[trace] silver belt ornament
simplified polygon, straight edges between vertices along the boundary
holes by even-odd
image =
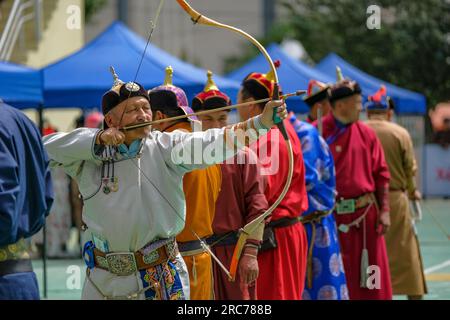
[[[356,210],[356,200],[354,199],[342,199],[336,206],[336,210],[337,214],[350,214],[355,212]]]
[[[134,253],[130,252],[115,252],[113,253],[107,253],[105,257],[98,256],[96,257],[98,265],[102,268],[107,270],[112,273],[118,276],[128,276],[133,274],[137,272],[138,270],[136,259]],[[160,248],[157,248],[143,255],[143,261],[147,264],[151,264],[157,261],[160,257],[158,250]],[[175,240],[174,240],[164,245],[164,248],[169,259],[174,259],[176,256],[176,251],[177,245]]]
[[[340,224],[338,227],[339,232],[348,233],[351,227],[352,227],[359,224],[365,217],[367,214],[369,210],[374,203],[375,202],[371,201],[362,215],[349,224]]]

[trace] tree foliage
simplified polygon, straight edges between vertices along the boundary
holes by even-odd
[[[262,40],[264,44],[273,41],[279,42],[286,36],[300,41],[314,61],[318,61],[331,52],[336,53],[357,67],[372,75],[397,85],[425,94],[429,105],[434,106],[437,102],[450,100],[450,0],[379,0],[375,1],[351,0],[282,0],[277,3],[286,12],[283,16],[283,21],[277,24],[270,35]],[[381,22],[380,29],[368,29],[366,22],[370,14],[366,12],[369,5],[378,5],[381,9]],[[234,67],[245,62],[244,59],[229,58],[227,68]],[[252,57],[256,52],[252,49],[245,49],[244,58]]]
[[[88,21],[90,20],[95,13],[105,5],[107,1],[105,0],[85,0],[85,20]]]

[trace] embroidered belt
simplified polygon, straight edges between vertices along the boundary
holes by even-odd
[[[357,198],[351,199],[346,199],[340,198],[342,199],[337,200],[336,207],[336,213],[340,215],[345,214],[350,214],[354,213],[357,209],[363,208],[374,202],[374,194],[372,193],[367,193]]]
[[[145,248],[135,252],[121,252],[105,253],[95,248],[93,250],[95,265],[95,267],[108,271],[119,276],[128,276],[140,270],[144,270],[164,263],[168,260],[174,260],[179,252],[176,241],[173,239],[172,241],[156,249],[150,251],[144,254]]]
[[[10,244],[6,246],[0,247],[0,262],[12,260],[15,260],[30,259],[30,256],[28,250],[29,248],[27,243],[24,238],[19,240],[19,241],[13,244]]]

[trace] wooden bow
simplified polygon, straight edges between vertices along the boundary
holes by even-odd
[[[231,281],[234,281],[236,276],[239,260],[248,237],[254,233],[258,228],[281,202],[289,189],[293,174],[293,166],[294,162],[293,155],[292,146],[282,121],[280,121],[277,125],[283,135],[288,150],[289,160],[289,167],[288,176],[284,187],[278,198],[265,213],[247,224],[239,230],[239,237],[233,253],[230,269],[227,273]],[[254,37],[240,29],[213,20],[201,14],[195,10],[184,0],[177,0],[178,4],[188,13],[195,24],[200,24],[208,26],[221,28],[229,30],[239,34],[243,36],[251,42],[259,49],[266,59],[274,76],[274,87],[273,100],[279,100],[279,81],[277,72],[273,61],[266,50]],[[276,123],[278,121],[274,119]]]

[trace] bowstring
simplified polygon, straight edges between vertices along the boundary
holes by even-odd
[[[140,62],[136,71],[133,82],[134,83],[136,82],[137,78],[145,57],[145,55],[149,46],[156,26],[163,6],[165,2],[165,0],[161,0],[158,6],[156,14],[154,19],[150,21],[151,27],[148,38],[147,39],[146,45],[140,59]],[[131,96],[132,92],[131,90],[128,96],[126,104],[119,121],[119,129],[120,127],[126,110],[128,106],[128,100]]]
[[[133,83],[135,83],[137,79],[138,75],[143,63],[147,50],[149,46],[161,12],[164,4],[166,0],[160,0],[154,19],[150,21],[151,27],[146,43],[144,50],[141,56],[139,64],[134,77]],[[119,122],[119,128],[121,127],[122,121],[128,106],[129,100],[133,91],[130,90],[128,97],[127,96],[125,107],[121,115]],[[161,281],[166,272],[166,268],[169,262],[169,258],[165,263],[165,267],[162,268],[161,275],[159,276],[158,283],[161,283]],[[138,170],[146,176],[134,162],[131,158],[133,164],[138,168]],[[146,177],[149,182],[153,185],[158,192],[159,192],[158,188]],[[163,197],[166,201],[168,200]],[[169,201],[169,205],[171,205]],[[151,288],[151,286],[148,287]],[[154,289],[157,290],[157,288]]]
[[[209,247],[199,236],[189,225],[186,225],[186,219],[181,216],[178,211],[171,203],[163,194],[159,189],[151,180],[145,173],[143,170],[141,170],[134,160],[135,159],[130,159],[139,171],[155,189],[164,200],[168,203],[171,208],[175,213],[180,220],[184,223],[187,228],[200,242],[202,246],[211,256],[219,265],[223,270],[229,277],[229,272],[211,250]]]
[[[223,265],[218,258],[214,254],[209,247],[190,226],[186,226],[186,220],[178,212],[173,206],[169,200],[162,194],[156,186],[131,158],[133,164],[136,166],[136,167],[143,175],[146,179],[155,189],[160,195],[169,205],[176,214],[179,219],[183,222],[188,229],[200,242],[202,246],[211,256],[225,272],[229,277],[229,272]],[[166,0],[161,0],[157,9],[154,21],[150,21],[151,25],[151,29],[148,36],[145,48],[141,56],[140,62],[136,71],[133,82],[136,82],[137,78],[143,62],[146,53],[149,46],[156,26],[163,6]],[[120,118],[119,125],[119,129],[120,127],[126,110],[130,99],[132,91],[128,94],[127,102]],[[164,269],[160,277],[159,282],[160,282],[164,273]],[[169,264],[167,260],[166,265]]]

